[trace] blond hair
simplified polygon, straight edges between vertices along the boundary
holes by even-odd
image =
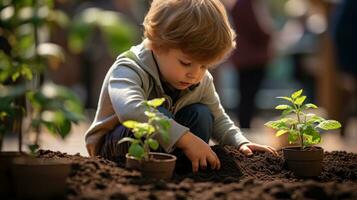
[[[220,61],[230,53],[235,46],[235,34],[229,23],[226,11],[220,0],[154,0],[144,20],[144,37],[148,39],[152,48],[165,49],[171,49],[169,48],[179,49],[185,54],[195,61],[205,63],[212,63]]]

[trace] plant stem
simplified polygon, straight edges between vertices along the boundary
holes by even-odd
[[[0,151],[2,151],[2,147],[3,143],[4,134],[0,133]]]
[[[304,142],[303,135],[299,127],[297,127],[298,132],[300,136],[300,143],[301,141],[300,145],[301,149],[304,149]],[[297,116],[298,124],[301,124],[300,114],[300,110],[296,105],[296,110],[297,110],[296,114]]]
[[[150,154],[150,149],[146,141],[145,140],[143,147],[144,145],[144,152],[146,152],[145,159],[149,160],[150,159],[150,155],[149,152]]]
[[[20,113],[18,117],[17,116],[15,122],[17,125],[15,126],[17,126],[16,130],[18,134],[18,150],[21,154],[22,150],[23,136],[22,124],[24,116],[24,115],[20,110]],[[16,104],[20,105],[22,107],[26,107],[26,97],[24,96],[22,96],[15,100]]]

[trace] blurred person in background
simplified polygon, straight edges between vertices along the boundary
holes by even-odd
[[[310,100],[308,101],[315,102],[315,81],[318,71],[318,65],[316,65],[316,55],[319,50],[320,36],[327,30],[327,23],[318,5],[308,0],[288,0],[283,5],[283,9],[286,20],[283,25],[277,36],[278,40],[276,46],[280,54],[287,56],[291,62],[293,67],[292,72],[293,77],[299,86],[303,88]]]
[[[355,21],[357,18],[357,0],[343,0],[337,7],[334,14],[332,22],[332,37],[335,47],[336,59],[338,67],[339,73],[339,84],[342,94],[338,96],[342,101],[343,108],[339,117],[342,124],[346,124],[352,112],[356,112],[356,106],[357,98],[356,100],[357,84],[357,62],[355,49],[357,45],[357,25]],[[343,125],[341,132],[343,136],[345,130]]]
[[[272,57],[271,45],[272,23],[272,19],[269,13],[268,6],[268,1],[260,0],[237,0],[231,10],[231,14],[233,25],[237,33],[237,47],[231,57],[232,62],[236,68],[239,76],[239,83],[240,101],[236,112],[241,128],[250,128],[253,115],[256,109],[255,98],[266,72],[267,65]]]

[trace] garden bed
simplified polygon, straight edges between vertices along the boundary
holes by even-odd
[[[44,150],[40,150],[40,157],[64,157],[73,160],[72,171],[68,179],[68,199],[192,199],[325,199],[357,199],[357,154],[341,151],[325,152],[324,157],[322,174],[314,179],[305,180],[296,178],[286,167],[281,156],[275,157],[267,153],[257,153],[251,157],[246,157],[235,148],[230,146],[214,146],[213,149],[220,158],[222,168],[218,171],[208,170],[204,172],[191,173],[191,163],[183,158],[179,158],[173,179],[169,182],[150,180],[140,177],[140,172],[125,170],[123,162],[116,163],[100,158],[89,158],[78,155],[68,155],[63,153]]]

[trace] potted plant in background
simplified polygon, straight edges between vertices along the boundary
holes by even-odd
[[[18,133],[23,131],[21,129],[22,122],[23,110],[19,102],[19,96],[24,93],[24,88],[22,87],[11,88],[12,93],[8,92],[10,88],[5,88],[0,84],[0,139],[0,149],[1,151],[3,140],[4,135],[10,133],[17,133],[19,138],[18,137],[18,141],[19,151],[2,152],[0,151],[0,198],[5,199],[9,198],[12,192],[11,166],[13,159],[19,157],[26,156],[26,154],[22,152],[21,145],[22,147],[22,135]],[[3,94],[7,94],[6,96]]]
[[[306,113],[305,111],[309,109],[314,109],[319,108],[315,105],[310,103],[304,104],[306,97],[302,95],[303,90],[302,89],[295,92],[289,97],[285,96],[276,98],[285,100],[289,103],[276,106],[276,110],[282,110],[282,116],[279,120],[266,122],[265,126],[272,128],[276,130],[276,136],[280,136],[288,133],[288,140],[290,144],[299,144],[299,146],[283,148],[283,155],[289,169],[292,170],[297,177],[314,177],[319,175],[322,169],[323,149],[315,145],[321,142],[320,130],[331,130],[340,128],[341,124],[335,120],[327,120],[313,113]],[[295,113],[295,118],[288,116],[286,116],[291,113]]]
[[[35,139],[34,144],[28,146],[35,157],[40,146],[39,138],[42,127],[46,127],[48,132],[58,135],[63,139],[68,135],[71,129],[72,122],[77,123],[83,119],[81,103],[76,95],[65,87],[60,86],[48,83],[44,85],[37,91],[28,91],[26,96],[32,107],[32,116],[31,125],[35,132]],[[66,190],[66,180],[71,169],[71,162],[64,158],[47,158],[25,157],[13,159],[12,173],[14,180],[14,187],[17,197],[21,198],[34,197],[32,198],[46,199],[64,197]],[[36,184],[33,184],[33,180],[36,180]],[[46,190],[41,189],[46,187]]]
[[[47,83],[45,75],[46,69],[52,65],[64,61],[64,54],[58,45],[46,42],[46,30],[50,30],[53,24],[64,25],[69,21],[64,13],[54,9],[52,1],[23,0],[19,1],[1,1],[0,6],[0,106],[0,147],[4,134],[18,134],[18,152],[0,152],[0,199],[14,198],[14,194],[19,198],[46,198],[65,194],[66,179],[70,169],[71,164],[60,159],[51,160],[25,156],[22,149],[22,136],[25,131],[22,128],[25,115],[30,118],[31,127],[35,129],[36,137],[34,144],[29,146],[35,152],[39,144],[38,138],[42,126],[46,127],[50,132],[65,138],[70,131],[72,122],[76,123],[83,118],[83,109],[79,100],[71,90],[62,87]],[[14,188],[10,187],[14,182]]]
[[[157,115],[158,112],[156,108],[164,102],[165,98],[159,98],[144,102],[147,108],[144,114],[148,117],[148,121],[142,123],[135,121],[130,120],[123,122],[124,126],[132,130],[134,138],[130,137],[126,137],[122,139],[118,142],[119,144],[125,142],[130,142],[131,144],[126,155],[126,167],[133,169],[141,170],[143,176],[151,178],[162,179],[170,179],[174,170],[176,161],[176,157],[173,155],[165,153],[151,152],[150,149],[154,150],[158,149],[159,145],[158,141],[154,139],[155,134],[161,134],[161,135],[165,143],[168,141],[170,124],[168,120]]]

